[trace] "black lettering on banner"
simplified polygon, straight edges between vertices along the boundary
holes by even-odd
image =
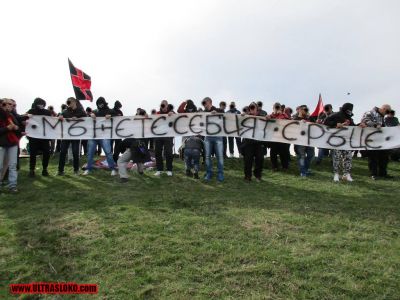
[[[346,127],[344,127],[337,130],[330,135],[327,141],[327,145],[328,144],[331,146],[336,148],[337,147],[344,146],[342,145],[346,144],[346,139],[342,136],[340,136],[336,135],[343,131],[347,131],[349,129]],[[342,140],[337,144],[335,144],[331,142],[331,138],[332,139],[335,138]]]
[[[213,122],[209,122],[211,121],[208,119],[215,118],[221,119],[222,116],[218,114],[212,115],[211,116],[210,114],[206,116],[206,131],[207,135],[218,135],[222,130],[221,126],[217,123]],[[209,126],[212,125],[213,125],[217,127],[217,131],[213,132],[213,133],[209,131]]]
[[[96,131],[99,129],[104,132],[104,131],[109,129],[110,131],[110,139],[114,138],[113,137],[113,118],[111,118],[110,121],[111,125],[107,127],[103,124],[102,123],[100,127],[96,127],[97,122],[96,119],[93,119],[93,138],[96,138]],[[108,119],[104,119],[105,121]]]
[[[200,134],[204,131],[203,130],[197,131],[195,131],[191,128],[197,125],[193,124],[193,120],[196,118],[198,118],[202,119],[203,115],[195,115],[191,117],[189,123],[189,129],[192,133],[196,134]]]
[[[236,132],[237,135],[241,134],[240,133],[240,126],[238,114],[235,114],[235,124],[236,128],[234,130],[230,131],[226,128],[226,115],[223,116],[223,129],[226,135],[227,134],[231,134]]]
[[[60,124],[61,130],[61,139],[65,138],[64,137],[63,133],[64,129],[63,126],[63,121],[59,119],[57,119],[57,122],[53,125],[49,122],[45,116],[43,117],[42,117],[43,135],[44,138],[46,138],[46,124],[48,124],[54,131],[59,124]]]
[[[363,128],[361,128],[361,132],[360,136],[359,145],[353,145],[353,142],[354,134],[358,128],[359,127],[353,127],[352,130],[350,137],[350,139],[349,143],[351,148],[354,149],[364,148],[366,147],[362,146],[362,140],[361,138],[363,134]]]
[[[115,133],[117,137],[124,138],[132,137],[133,135],[134,134],[123,135],[118,132],[121,131],[125,130],[125,128],[120,128],[121,124],[126,121],[131,121],[131,119],[129,118],[124,118],[118,122],[115,129]]]
[[[252,134],[252,138],[254,138],[255,134],[256,125],[257,119],[256,117],[247,117],[241,120],[241,126],[248,129],[243,130],[240,134],[241,137],[244,133],[245,133],[251,130],[253,131]],[[253,122],[252,126],[247,126],[246,123],[248,120],[252,120]]]
[[[142,134],[141,137],[144,138],[145,136],[145,120],[153,120],[152,118],[148,117],[142,117],[138,118],[134,118],[133,120],[141,120],[142,125],[141,130]]]
[[[152,134],[159,136],[162,136],[167,134],[167,132],[161,133],[156,133],[154,130],[159,126],[155,125],[157,124],[159,120],[164,120],[165,122],[166,118],[165,116],[162,116],[158,118],[152,122],[151,129]]]
[[[379,149],[383,147],[381,146],[372,146],[371,147],[370,142],[372,142],[374,141],[370,139],[371,136],[377,134],[381,134],[383,133],[382,130],[377,130],[375,131],[374,131],[368,134],[365,138],[365,143],[366,147],[374,149]]]
[[[68,131],[68,135],[72,137],[73,136],[82,136],[86,134],[87,130],[87,128],[83,126],[75,126],[80,123],[85,122],[85,120],[83,119],[77,119],[75,120],[67,119],[65,120],[69,123],[73,123],[69,126]],[[73,134],[72,132],[74,130],[77,129],[82,130],[82,132]]]
[[[180,116],[176,117],[176,119],[175,119],[173,127],[175,132],[179,134],[185,134],[189,132],[187,131],[182,132],[178,131],[177,126],[178,120],[182,118],[188,118],[188,116],[186,115],[178,115]]]
[[[324,127],[322,125],[314,123],[309,123],[311,124],[308,124],[307,144],[308,145],[310,145],[310,140],[314,139],[315,140],[321,138],[325,133]],[[321,134],[318,136],[311,136],[311,131],[313,127],[316,127],[321,130]]]
[[[260,121],[264,121],[265,123],[265,125],[263,131],[263,138],[265,139],[267,131],[267,128],[269,123],[276,123],[276,120],[274,119],[266,120],[268,119],[257,119]]]
[[[282,132],[282,137],[287,140],[289,141],[293,141],[297,140],[297,138],[293,138],[287,137],[286,133],[286,129],[290,126],[294,125],[298,125],[301,123],[298,121],[292,121],[294,122],[290,122],[283,127]]]

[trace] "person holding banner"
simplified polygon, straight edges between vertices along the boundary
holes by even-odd
[[[58,168],[58,175],[63,177],[64,173],[65,162],[69,146],[72,145],[73,162],[74,174],[79,176],[79,170],[80,140],[61,140],[60,151],[59,163]],[[67,100],[68,105],[67,109],[64,110],[58,118],[61,120],[68,119],[75,120],[79,118],[86,117],[86,114],[82,106],[79,101],[72,97]]]
[[[369,168],[372,180],[376,180],[378,177],[388,179],[394,178],[387,174],[387,167],[389,160],[389,154],[388,150],[368,150],[367,152]],[[365,113],[362,118],[360,126],[363,127],[372,127],[380,129],[380,128],[385,126],[384,117],[392,110],[390,105],[386,104],[379,107],[381,108],[375,107],[372,110]]]
[[[46,139],[32,138],[30,136],[29,141],[30,162],[30,166],[29,177],[35,177],[36,157],[40,150],[42,153],[42,176],[49,176],[48,170],[47,170],[49,162],[50,156],[50,140]],[[46,105],[46,101],[40,98],[36,98],[33,103],[31,109],[27,113],[28,117],[31,115],[36,115],[51,116],[51,112],[49,110],[45,109]]]
[[[11,99],[2,99],[1,103],[0,114],[0,174],[3,174],[3,169],[7,166],[3,163],[6,162],[8,169],[8,188],[10,192],[14,193],[18,192],[17,188],[17,184],[18,172],[17,167],[18,149],[20,133],[20,125],[15,117],[12,113],[13,107],[13,103]],[[3,184],[0,180],[0,186]]]
[[[252,174],[253,162],[254,164],[254,169],[253,173],[257,181],[261,181],[263,165],[264,163],[264,142],[256,140],[250,139],[242,139],[241,149],[244,159],[244,169],[245,181],[252,181]],[[248,115],[256,116],[260,116],[260,111],[256,103],[252,102],[249,106],[249,111]]]
[[[204,180],[209,181],[213,176],[213,172],[212,161],[211,157],[214,152],[217,160],[217,181],[222,182],[224,181],[224,167],[223,144],[223,137],[219,136],[206,136],[204,140],[205,153],[206,173]],[[204,108],[204,112],[211,112],[212,114],[221,113],[220,109],[218,109],[212,105],[212,99],[208,97],[203,99],[202,104]]]
[[[289,166],[289,158],[290,154],[289,150],[290,144],[277,142],[270,142],[269,144],[271,149],[270,153],[272,168],[274,171],[278,171],[278,154],[280,159],[283,172],[284,171],[288,170]],[[273,107],[273,112],[270,116],[271,119],[280,119],[289,120],[290,118],[282,109],[281,103],[276,102]]]
[[[342,164],[343,174],[342,179],[351,183],[353,180],[351,176],[352,160],[353,155],[351,150],[343,150],[333,149],[332,152],[333,169],[334,177],[334,182],[339,182],[340,178],[339,173],[339,169]],[[345,103],[340,109],[339,112],[331,114],[325,120],[323,124],[331,128],[342,128],[348,126],[355,126],[354,122],[352,118],[353,114],[353,104],[349,103]]]
[[[237,145],[238,152],[240,152],[241,138],[239,137],[228,137],[228,144],[230,156],[231,158],[234,157],[234,140],[236,143],[236,147]],[[227,113],[238,114],[240,114],[240,112],[236,107],[236,106],[235,102],[231,102],[228,110]]]
[[[160,176],[164,170],[163,151],[165,156],[167,172],[166,171],[167,176],[172,176],[173,160],[173,137],[162,137],[154,139],[155,146],[156,170],[155,176]],[[167,100],[163,100],[160,105],[160,109],[156,114],[165,114],[170,115],[174,114],[173,110],[173,106],[169,104]]]
[[[294,148],[296,155],[297,155],[298,163],[300,171],[300,176],[304,178],[310,175],[310,169],[309,169],[311,162],[315,155],[315,151],[314,147],[305,146],[299,145],[295,145]],[[305,122],[309,122],[309,110],[307,106],[306,105],[302,105],[297,108],[297,113],[293,119],[293,120],[297,120]]]
[[[87,166],[85,171],[82,175],[89,175],[93,168],[94,160],[94,155],[96,151],[97,146],[100,145],[104,152],[105,153],[108,166],[111,170],[111,176],[116,176],[117,174],[115,168],[115,164],[112,153],[111,148],[111,139],[101,139],[99,140],[88,140],[88,157]],[[104,117],[109,120],[114,115],[114,111],[108,107],[108,105],[106,101],[103,97],[99,97],[96,102],[97,110],[93,112],[90,116],[94,119],[97,117]]]

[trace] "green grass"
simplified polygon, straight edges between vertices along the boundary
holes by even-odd
[[[354,163],[354,183],[334,184],[328,162],[318,167],[313,166],[314,176],[306,179],[299,178],[294,162],[289,174],[273,173],[266,168],[262,183],[243,181],[242,162],[236,159],[226,161],[226,182],[220,184],[215,182],[207,183],[184,177],[183,163],[175,159],[175,176],[156,178],[150,172],[142,177],[133,172],[129,184],[121,184],[107,172],[99,171],[88,177],[40,177],[32,180],[27,177],[27,161],[23,162],[19,180],[20,193],[16,195],[4,193],[0,195],[0,298],[12,298],[8,293],[8,283],[26,283],[34,281],[70,281],[99,284],[101,290],[97,296],[78,296],[85,299],[119,299],[150,298],[190,299],[194,298],[315,299],[400,299],[400,212],[399,179],[373,182],[368,177],[367,162],[358,158]],[[399,176],[400,164],[390,163],[390,174]],[[50,171],[55,175],[57,162],[52,160]],[[79,298],[60,296],[59,299]],[[73,174],[69,166],[66,174]]]

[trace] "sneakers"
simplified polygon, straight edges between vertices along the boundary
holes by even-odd
[[[85,170],[82,175],[85,176],[89,175],[90,173],[90,171],[89,170]]]
[[[64,171],[58,171],[57,176],[64,176],[65,175]]]
[[[14,193],[18,193],[18,191],[17,187],[10,187],[9,190],[9,192]]]
[[[111,172],[111,176],[117,176],[118,174],[118,172],[117,171],[113,169]]]
[[[123,183],[127,183],[129,181],[128,178],[120,178],[120,182]]]
[[[42,172],[42,176],[46,176],[45,177],[49,176],[49,174],[47,170],[45,168]]]
[[[172,175],[173,177],[173,175],[172,171],[168,171],[166,172],[167,176],[171,177]]]
[[[162,172],[161,171],[157,171],[154,175],[155,176],[160,177]]]
[[[336,173],[335,172],[333,181],[335,182],[339,182],[339,175],[340,174]]]
[[[346,174],[344,175],[343,175],[342,179],[349,182],[353,182],[353,180],[350,174]]]

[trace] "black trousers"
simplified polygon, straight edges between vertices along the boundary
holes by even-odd
[[[227,155],[227,137],[223,137],[223,155],[226,159]]]
[[[88,145],[88,140],[81,140],[81,146],[83,149],[83,154],[86,155],[88,154],[88,147],[87,149]]]
[[[278,166],[278,154],[280,159],[282,168],[284,169],[288,169],[289,163],[289,157],[290,153],[289,150],[290,144],[280,143],[276,142],[272,142],[270,143],[271,149],[270,153],[272,168],[277,170]]]
[[[121,152],[121,147],[122,139],[115,139],[117,140],[113,140],[112,144],[114,144],[113,153],[113,158],[116,163],[117,163],[118,157],[119,159],[119,155]]]
[[[154,140],[155,144],[155,151],[156,165],[157,171],[164,171],[163,151],[165,156],[166,161],[166,165],[167,171],[172,171],[173,153],[172,154],[173,146],[173,138],[167,137],[163,138],[157,138]]]
[[[228,143],[229,149],[229,153],[233,155],[234,153],[234,140],[236,141],[236,145],[239,153],[240,149],[241,141],[241,138],[235,137],[236,138],[232,137],[228,137]]]
[[[262,174],[263,165],[264,159],[264,148],[263,144],[258,142],[253,142],[255,143],[249,143],[245,145],[242,149],[243,149],[244,163],[244,173],[246,178],[251,178],[252,176],[252,172],[253,164],[254,162],[254,176],[257,178],[261,178]]]
[[[73,161],[73,167],[75,172],[79,171],[79,147],[80,141],[78,140],[63,140],[61,141],[60,150],[60,154],[58,170],[60,172],[64,172],[64,170],[65,162],[68,151],[70,144],[72,145]]]
[[[49,163],[50,153],[50,140],[46,139],[29,138],[30,156],[30,170],[35,170],[36,164],[36,157],[41,150],[42,154],[42,164],[43,170],[47,170],[47,168]]]
[[[369,171],[370,169],[371,176],[386,176],[387,174],[387,167],[389,159],[389,154],[387,150],[369,150],[368,152],[367,150],[368,159]]]

